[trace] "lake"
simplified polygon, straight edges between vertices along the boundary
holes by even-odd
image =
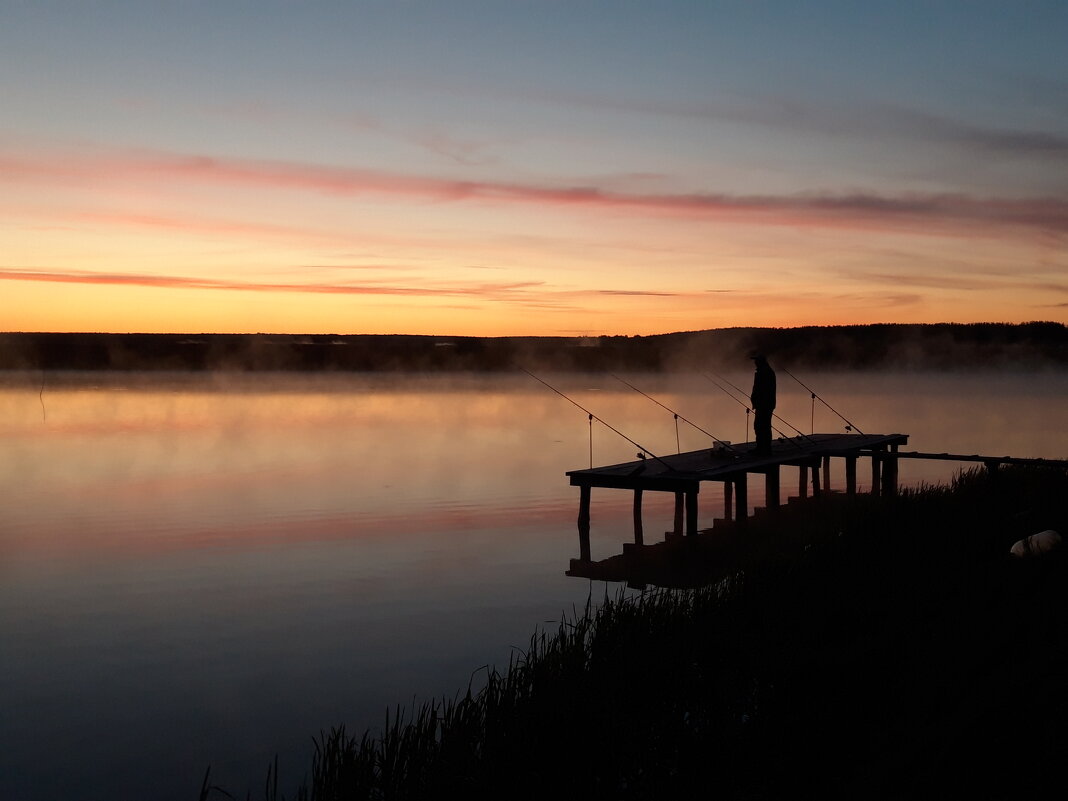
[[[570,558],[578,556],[576,489],[569,486],[564,471],[590,466],[591,432],[586,414],[526,375],[422,375],[7,373],[0,383],[0,798],[30,799],[195,798],[208,763],[215,781],[237,795],[261,785],[269,762],[278,753],[283,790],[299,781],[310,763],[312,734],[344,722],[352,733],[383,724],[386,707],[456,693],[490,663],[503,667],[537,628],[617,588],[564,576]],[[909,450],[1068,458],[1068,374],[1064,373],[812,374],[798,377],[866,433],[909,433]],[[546,375],[542,377],[655,454],[709,447],[709,437],[683,423],[677,432],[672,415],[608,375]],[[701,375],[626,375],[627,380],[723,440],[747,440],[745,408]],[[591,545],[594,559],[614,555],[630,537],[630,494],[594,490]],[[842,431],[843,421],[780,371],[778,414],[802,431]],[[636,447],[596,422],[591,447],[597,465],[632,460]],[[900,479],[905,484],[946,480],[962,466],[953,462],[904,462]],[[646,493],[646,539],[672,526],[673,497]],[[706,526],[721,511],[722,495],[701,492],[701,522]],[[752,380],[748,371],[724,377],[745,389]],[[796,488],[786,468],[782,488]]]

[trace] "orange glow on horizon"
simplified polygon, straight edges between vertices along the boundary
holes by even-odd
[[[1058,243],[1068,224],[1068,206],[1052,199],[997,199],[944,195],[841,195],[759,196],[682,193],[639,193],[502,181],[466,181],[355,169],[137,153],[0,158],[0,169],[12,182],[0,194],[0,209],[8,214],[0,279],[5,305],[4,330],[45,331],[497,335],[644,334],[739,326],[841,325],[880,322],[1068,321],[1068,257]]]

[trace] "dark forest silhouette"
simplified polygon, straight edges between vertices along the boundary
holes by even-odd
[[[1068,368],[1068,327],[1051,321],[1019,324],[1002,323],[840,326],[784,328],[733,328],[643,336],[559,337],[470,337],[387,335],[0,333],[0,369],[394,371],[510,371],[517,365],[565,371],[735,369],[751,351],[765,353],[779,365],[804,368],[864,370],[1001,368],[1005,369]]]

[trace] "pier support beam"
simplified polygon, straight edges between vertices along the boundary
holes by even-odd
[[[829,491],[831,482],[831,456],[824,456],[822,461],[823,479],[823,489]]]
[[[685,501],[685,495],[681,492],[674,492],[675,502],[673,528],[673,534],[680,537],[683,533]]]
[[[643,535],[642,510],[643,489],[634,489],[633,508],[634,542],[638,545],[644,544]]]
[[[765,506],[772,510],[777,510],[780,506],[780,469],[779,464],[766,469],[765,476]]]
[[[747,482],[747,473],[742,473],[734,479],[735,499],[735,519],[736,525],[740,528],[744,528],[748,517]]]
[[[889,453],[884,458],[884,464],[882,476],[882,494],[886,496],[893,496],[897,494],[898,486],[898,459],[896,455],[897,445],[892,445]]]
[[[805,465],[799,465],[799,478],[798,493],[801,498],[808,498],[808,467]]]
[[[728,521],[733,520],[733,486],[730,480],[723,481],[724,501],[724,519]]]
[[[696,536],[698,529],[698,493],[696,489],[686,491],[686,536]]]
[[[590,540],[590,511],[591,489],[589,486],[580,486],[580,503],[578,519],[578,526],[580,549],[580,559],[584,561],[591,561]]]
[[[871,486],[871,494],[877,496],[881,494],[882,482],[881,478],[882,456],[881,452],[877,451],[872,453],[871,458],[872,479]]]
[[[814,498],[819,498],[821,495],[820,470],[818,461],[811,466],[812,482],[812,494]]]
[[[845,461],[846,494],[853,497],[856,493],[856,476],[857,456],[846,456]]]

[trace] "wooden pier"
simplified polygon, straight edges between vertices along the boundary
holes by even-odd
[[[781,470],[783,466],[798,467],[798,494],[803,497],[821,495],[834,458],[844,460],[845,490],[849,495],[857,492],[857,464],[860,459],[869,459],[872,493],[894,494],[897,490],[897,462],[899,447],[907,443],[908,434],[808,434],[775,441],[769,455],[757,455],[755,443],[728,445],[659,457],[646,458],[626,463],[567,472],[571,485],[581,488],[578,521],[581,559],[589,561],[590,501],[593,487],[633,490],[634,542],[643,545],[642,500],[645,491],[672,492],[675,496],[674,534],[696,535],[698,531],[698,496],[703,482],[724,482],[725,517],[743,529],[748,517],[748,487],[750,474],[764,476],[766,506],[773,511],[781,505]]]
[[[580,559],[572,559],[568,575],[608,581],[626,581],[634,587],[651,583],[659,586],[696,587],[720,577],[740,551],[745,551],[749,475],[764,476],[765,514],[776,514],[781,505],[781,475],[783,467],[797,467],[799,498],[816,497],[827,491],[833,458],[844,461],[844,490],[847,495],[856,495],[858,461],[868,459],[871,477],[870,492],[875,495],[894,495],[898,488],[898,462],[901,458],[982,463],[994,477],[1001,465],[1029,465],[1068,470],[1068,460],[907,451],[899,449],[908,442],[908,435],[834,433],[806,435],[774,441],[770,455],[757,455],[755,442],[737,445],[719,444],[714,448],[566,472],[572,485],[581,488],[578,521]],[[590,500],[594,487],[633,491],[633,543],[625,543],[621,554],[594,563],[590,556]],[[643,494],[647,491],[672,492],[675,497],[674,526],[661,543],[646,545],[642,517]],[[727,521],[726,531],[698,538],[698,498],[703,482],[723,482],[723,517],[713,522]]]

